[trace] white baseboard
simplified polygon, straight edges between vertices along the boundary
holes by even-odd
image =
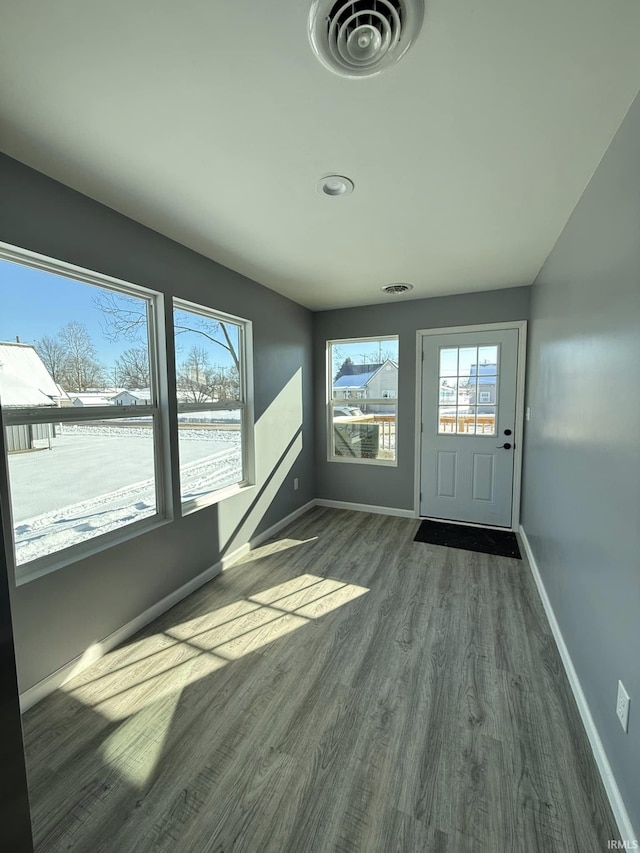
[[[324,499],[316,499],[314,503],[318,506],[364,512],[415,519],[415,514],[413,510],[355,503]]]
[[[291,513],[269,528],[251,539],[249,548],[254,549],[270,538],[278,533],[282,529],[313,508],[316,504],[316,500],[312,500]]]
[[[82,654],[20,694],[20,708],[23,713],[70,680],[107,653],[135,634],[152,621],[222,572],[287,525],[309,510],[315,505],[315,501],[310,501],[252,539],[247,543],[226,555],[219,561],[168,595],[120,628],[102,640],[93,644]]]
[[[637,838],[594,721],[587,701],[557,620],[524,528],[521,525],[519,531],[526,555],[552,631],[567,676],[599,771],[622,839],[633,843]]]

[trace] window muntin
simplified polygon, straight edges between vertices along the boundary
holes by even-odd
[[[189,509],[214,501],[227,487],[247,485],[251,479],[249,467],[250,446],[247,346],[250,329],[250,322],[178,300],[174,300],[174,325],[176,356],[176,381],[180,470],[180,490],[183,507]]]
[[[499,377],[499,364],[500,346],[496,344],[487,346],[441,347],[439,354],[438,410],[438,433],[443,434],[474,435],[496,435],[496,405]]]
[[[17,584],[64,562],[64,554],[80,556],[88,541],[107,534],[112,536],[165,514],[159,458],[160,428],[156,378],[154,308],[155,293],[18,250],[0,248],[0,299],[5,308],[0,321],[0,401],[7,453],[9,496],[12,512]],[[123,380],[146,402],[142,410],[131,405],[117,405],[115,397],[124,390]]]
[[[364,462],[371,464],[396,464],[396,433],[398,397],[399,343],[397,335],[378,338],[349,339],[328,342],[328,460],[333,461]]]

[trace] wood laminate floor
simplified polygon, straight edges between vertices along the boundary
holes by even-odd
[[[618,833],[546,619],[526,562],[412,542],[418,522],[316,507],[231,570],[206,585],[26,714],[24,727],[36,851],[219,853],[412,853],[432,851],[601,853]]]

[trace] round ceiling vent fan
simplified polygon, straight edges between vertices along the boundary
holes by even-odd
[[[388,294],[393,295],[404,293],[409,291],[413,289],[413,285],[408,283],[398,282],[381,287],[382,291]]]
[[[424,0],[336,0],[314,0],[310,11],[309,24],[309,35],[313,49],[322,63],[336,74],[348,77],[365,77],[377,74],[400,59],[410,46],[420,30],[424,13]]]

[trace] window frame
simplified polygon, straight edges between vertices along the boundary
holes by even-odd
[[[326,340],[325,358],[326,362],[325,373],[326,377],[325,392],[327,461],[350,464],[362,464],[385,467],[398,467],[399,444],[398,439],[399,411],[399,393],[393,398],[368,398],[361,395],[358,399],[358,404],[369,405],[393,406],[395,413],[395,459],[378,459],[338,456],[334,452],[333,427],[333,406],[344,403],[344,399],[333,395],[333,367],[332,350],[334,346],[385,341],[393,341],[398,343],[398,384],[399,386],[400,346],[400,334],[385,335],[334,339]]]
[[[10,476],[7,451],[0,462],[4,467],[4,482],[0,498],[5,504],[9,528],[10,544],[7,549],[16,586],[30,581],[166,523],[174,518],[168,488],[170,476],[166,463],[164,416],[161,395],[162,375],[166,375],[166,360],[163,356],[163,348],[158,345],[160,327],[164,311],[164,297],[160,292],[119,279],[0,242],[0,259],[113,292],[143,300],[146,304],[147,342],[153,402],[142,408],[135,406],[120,406],[62,407],[58,406],[18,407],[2,407],[0,402],[0,426],[3,431],[10,426],[107,420],[152,418],[154,462],[154,479],[156,510],[155,514],[18,565],[15,545]]]
[[[238,355],[240,364],[239,375],[240,400],[234,401],[191,403],[181,403],[178,398],[176,386],[175,394],[176,417],[182,413],[240,410],[241,431],[241,452],[243,479],[238,482],[216,489],[203,496],[183,502],[181,495],[181,478],[179,454],[176,468],[178,480],[177,487],[182,516],[188,515],[205,507],[213,505],[235,494],[255,486],[255,441],[254,418],[253,373],[253,325],[251,320],[217,310],[207,306],[174,296],[171,301],[172,320],[176,310],[184,310],[215,321],[231,323],[239,327],[239,336]],[[177,363],[174,346],[174,375],[177,379]],[[174,337],[175,342],[175,324],[172,322]]]

